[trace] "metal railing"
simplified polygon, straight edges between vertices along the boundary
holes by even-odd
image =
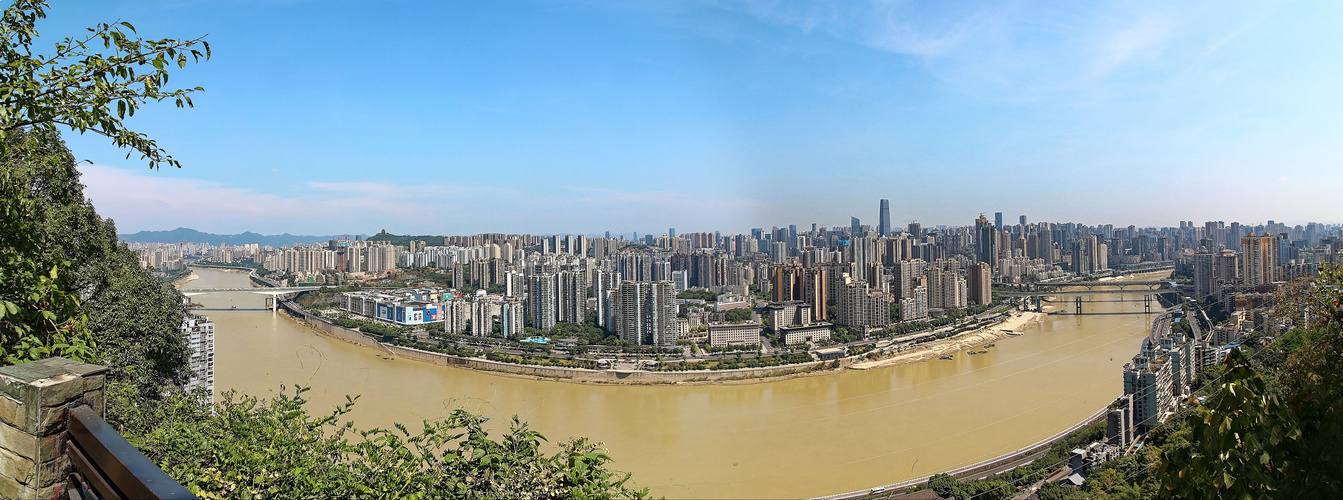
[[[72,467],[67,479],[67,491],[70,499],[197,499],[194,495],[170,477],[128,442],[89,406],[81,405],[67,410],[67,423],[70,436],[62,451],[68,458]]]

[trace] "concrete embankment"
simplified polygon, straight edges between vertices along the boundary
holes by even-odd
[[[670,372],[660,372],[636,370],[602,370],[517,364],[444,354],[378,342],[357,331],[334,324],[322,317],[309,313],[305,309],[291,301],[281,301],[280,306],[292,319],[337,339],[408,359],[438,365],[459,367],[491,372],[577,383],[658,385],[663,384],[723,383],[755,383],[828,372],[834,369],[835,361],[822,361],[781,366],[725,370],[709,370]],[[852,359],[839,360],[839,369],[852,364]]]
[[[1085,427],[1104,421],[1108,412],[1108,407],[1102,409],[1071,426],[1047,438],[1027,446],[993,458],[942,472],[937,474],[947,474],[960,480],[981,479],[989,475],[1002,473],[1020,466],[1029,464],[1048,451],[1057,442]],[[935,474],[931,474],[895,483],[879,486],[886,491],[895,492],[905,490],[927,483]],[[865,489],[815,498],[812,500],[844,500],[868,497],[873,489]],[[1060,464],[1048,464],[1056,466]]]

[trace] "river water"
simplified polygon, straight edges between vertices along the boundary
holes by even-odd
[[[884,368],[745,385],[695,386],[599,386],[514,378],[405,360],[383,360],[368,349],[325,337],[269,311],[249,310],[263,307],[264,294],[229,292],[193,296],[216,325],[216,387],[264,397],[295,383],[310,386],[311,411],[323,413],[352,393],[361,396],[351,416],[359,427],[387,427],[398,421],[417,429],[419,420],[443,417],[451,408],[464,407],[492,416],[492,422],[505,423],[514,413],[553,441],[580,435],[604,443],[619,470],[634,472],[635,482],[669,498],[786,498],[818,496],[894,482],[984,460],[1044,439],[1094,413],[1122,392],[1121,366],[1136,353],[1154,315],[1145,314],[1141,295],[1109,295],[1084,305],[1084,315],[1053,315],[1025,335],[997,341],[988,353]],[[183,285],[184,290],[251,286],[245,273],[197,269],[198,279]]]

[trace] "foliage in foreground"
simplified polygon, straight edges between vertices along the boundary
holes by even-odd
[[[1178,498],[1343,498],[1343,263],[1324,266],[1315,281],[1295,286],[1279,304],[1279,317],[1299,321],[1306,326],[1285,334],[1256,361],[1236,354],[1227,358],[1227,375],[1205,409],[1185,416],[1192,435],[1186,445],[1167,449],[1159,476],[1163,496]]]
[[[37,22],[46,17],[46,0],[12,0],[0,16],[0,144],[0,364],[12,364],[56,356],[110,365],[113,379],[132,380],[145,397],[155,397],[165,386],[183,383],[187,352],[178,332],[184,310],[179,293],[141,269],[135,255],[117,243],[115,226],[99,217],[83,194],[74,158],[62,141],[57,127],[107,136],[117,145],[138,153],[152,166],[181,166],[151,139],[126,127],[123,122],[145,103],[169,100],[184,108],[192,105],[189,94],[201,90],[167,88],[169,72],[210,56],[204,39],[140,39],[130,23],[102,23],[89,28],[83,36],[62,39],[49,48],[38,47]]]
[[[598,499],[647,497],[647,490],[634,489],[628,474],[607,469],[611,459],[593,443],[581,438],[559,443],[554,454],[546,454],[547,440],[514,417],[507,432],[495,441],[484,428],[487,418],[458,408],[443,420],[425,420],[420,431],[412,432],[399,423],[392,429],[358,430],[345,416],[354,405],[354,397],[325,415],[310,414],[302,387],[280,393],[268,400],[227,392],[213,405],[201,405],[200,395],[178,394],[163,400],[146,400],[125,385],[115,384],[109,389],[108,419],[137,448],[200,498],[435,498]]]
[[[1042,500],[1152,499],[1159,498],[1210,499],[1303,498],[1343,498],[1343,264],[1324,265],[1315,280],[1290,286],[1276,299],[1275,316],[1297,328],[1277,339],[1257,335],[1245,343],[1246,352],[1232,351],[1222,365],[1203,369],[1196,386],[1212,382],[1198,391],[1209,398],[1204,405],[1179,412],[1144,437],[1142,449],[1090,470],[1086,484],[1078,488],[1052,483],[1043,485],[1037,493]],[[932,486],[942,494],[958,494],[957,498],[996,498],[990,484],[1000,478],[959,482],[946,476]],[[1030,477],[1016,485],[1030,485]]]
[[[188,353],[179,328],[186,311],[181,295],[171,284],[140,267],[138,256],[118,242],[114,222],[101,218],[83,192],[75,159],[56,131],[35,129],[12,131],[0,141],[4,145],[0,160],[0,247],[0,317],[0,363],[9,364],[56,356],[111,366],[113,379],[133,382],[146,397],[156,397],[165,387],[183,384]]]
[[[71,292],[73,263],[63,256],[44,252],[52,243],[42,225],[54,210],[34,193],[44,179],[33,173],[44,164],[42,154],[35,155],[19,148],[5,148],[0,166],[0,366],[56,356],[61,356],[82,361],[92,361],[94,342],[88,328],[88,321],[76,294]]]

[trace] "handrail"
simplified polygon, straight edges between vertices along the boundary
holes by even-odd
[[[71,440],[66,443],[64,451],[74,467],[69,478],[69,486],[72,491],[95,493],[103,499],[123,498],[148,499],[197,499],[194,495],[164,472],[133,446],[86,404],[68,409],[68,427]]]

